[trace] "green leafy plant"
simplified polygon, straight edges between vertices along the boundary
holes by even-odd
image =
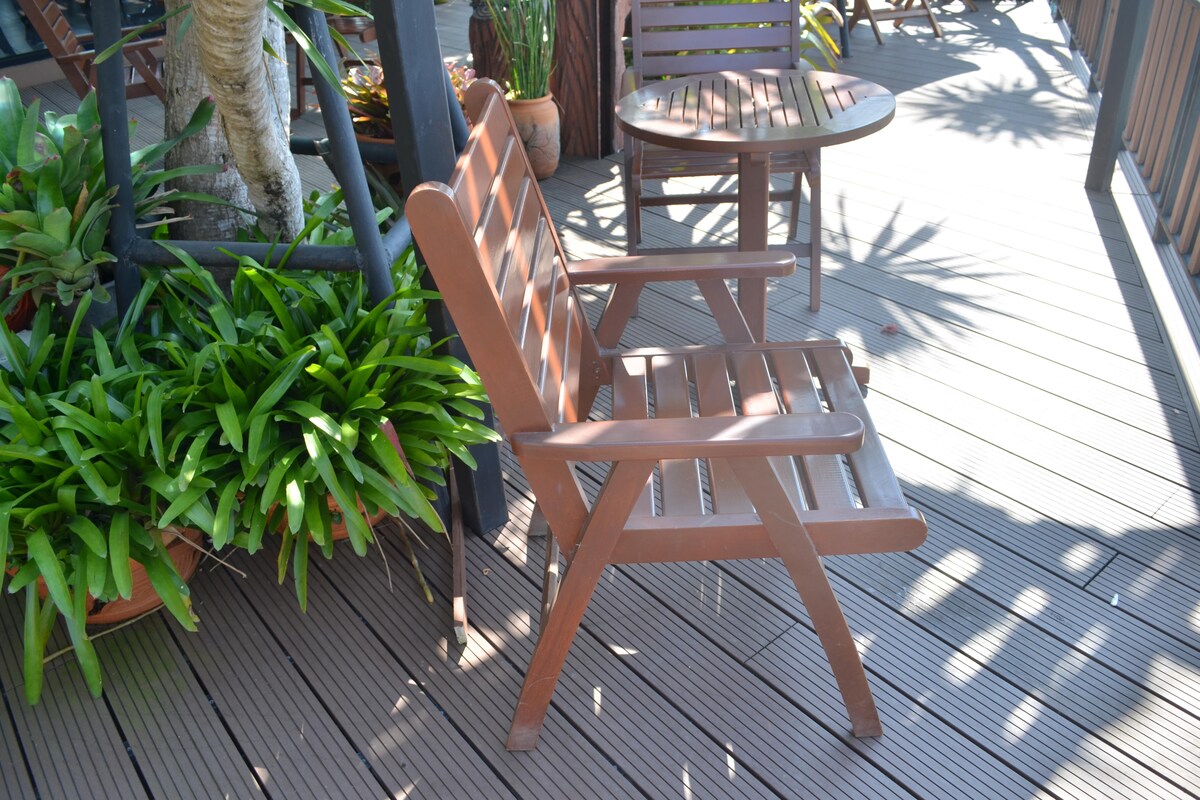
[[[488,8],[493,18],[495,29],[508,70],[507,85],[512,98],[520,100],[536,99],[550,94],[549,80],[554,68],[555,27],[556,23],[556,0],[487,0]]]
[[[0,563],[13,574],[7,591],[25,593],[24,668],[27,699],[35,704],[40,696],[46,644],[56,618],[64,617],[75,654],[91,692],[98,696],[102,687],[100,666],[85,623],[90,603],[130,598],[133,587],[131,564],[140,564],[155,592],[172,615],[188,630],[196,629],[188,592],[168,552],[161,532],[163,515],[211,529],[212,514],[202,477],[190,472],[188,458],[175,459],[177,452],[191,454],[186,426],[179,425],[180,404],[161,402],[166,390],[157,372],[128,348],[113,352],[99,331],[83,337],[79,330],[92,296],[83,295],[68,329],[54,330],[66,323],[46,305],[37,312],[29,345],[0,325],[0,347],[9,367],[0,371]]]
[[[68,306],[84,292],[93,292],[100,301],[108,300],[97,269],[115,258],[104,249],[115,189],[106,185],[99,118],[94,91],[83,98],[75,114],[40,113],[39,100],[24,108],[15,84],[8,77],[0,80],[0,166],[5,176],[0,188],[0,267],[8,268],[0,293],[0,313],[8,313],[28,294],[39,304],[47,295]],[[202,103],[179,136],[132,153],[135,214],[149,224],[156,224],[170,211],[169,204],[180,199],[217,200],[206,195],[165,190],[165,182],[180,175],[216,172],[221,167],[208,165],[165,170],[154,167],[164,154],[181,140],[205,128],[215,109],[209,100]],[[131,135],[137,122],[130,122]]]
[[[376,65],[365,65],[351,68],[341,83],[348,103],[356,133],[373,138],[394,139],[387,93],[382,67]]]
[[[371,304],[361,274],[292,273],[268,270],[247,259],[240,266],[227,297],[208,274],[180,251],[173,252],[187,268],[148,276],[133,307],[147,321],[138,351],[154,352],[172,387],[186,387],[184,419],[197,451],[197,470],[214,483],[212,539],[217,549],[233,544],[257,552],[267,534],[281,535],[277,569],[282,583],[290,565],[301,607],[306,605],[310,542],[329,558],[333,553],[331,498],[345,521],[349,542],[361,556],[374,535],[359,509],[415,518],[440,532],[442,525],[430,502],[450,453],[473,465],[467,445],[498,438],[478,421],[484,392],[474,372],[453,358],[437,354],[425,318],[426,305],[436,294],[420,288],[412,256],[396,266],[396,291],[382,304]],[[233,460],[204,454],[215,449],[237,454]],[[389,422],[398,435],[399,450],[384,431]]]
[[[800,3],[799,10],[801,27],[800,38],[803,45],[800,55],[808,63],[814,67],[826,66],[836,71],[841,53],[838,43],[830,34],[825,26],[827,21],[832,21],[837,28],[843,24],[841,15],[833,4],[824,0],[816,0]]]

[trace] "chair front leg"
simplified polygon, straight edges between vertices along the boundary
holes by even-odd
[[[527,671],[512,722],[507,743],[507,750],[529,750],[535,748],[563,665],[586,608],[633,508],[655,464],[651,462],[621,462],[614,465],[581,532],[577,545],[569,555],[566,571],[540,633]]]
[[[779,477],[767,458],[740,458],[729,460],[744,490],[753,503],[807,610],[823,647],[840,690],[856,737],[877,737],[883,735],[882,727],[866,675],[852,636],[814,544],[785,491]]]

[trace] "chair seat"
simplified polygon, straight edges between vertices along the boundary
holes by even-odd
[[[819,414],[837,411],[858,415],[866,429],[863,447],[847,456],[821,455],[770,458],[821,555],[910,550],[924,538],[925,525],[908,505],[887,462],[844,348],[837,341],[763,347],[718,347],[632,351],[613,362],[613,416],[614,420],[780,414]],[[720,558],[764,558],[778,554],[742,485],[724,459],[660,461],[633,509],[626,532],[614,548],[613,563],[678,560],[685,552],[688,558],[713,558],[713,542],[720,540]],[[854,519],[854,535],[847,535],[848,519]]]

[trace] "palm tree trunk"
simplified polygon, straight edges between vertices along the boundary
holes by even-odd
[[[269,18],[264,0],[194,0],[193,9],[195,34],[200,63],[218,108],[235,164],[247,186],[262,229],[289,242],[303,228],[302,193],[297,168],[289,149],[289,84],[286,64],[265,54],[263,43],[265,37],[275,53],[286,53],[282,26]]]

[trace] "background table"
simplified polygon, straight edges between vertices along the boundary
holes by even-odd
[[[794,70],[752,70],[702,74],[650,84],[622,98],[615,109],[619,128],[649,143],[681,149],[733,154],[738,156],[738,247],[742,250],[766,250],[768,225],[769,153],[805,150],[818,170],[820,148],[860,138],[886,126],[894,116],[895,99],[885,88],[866,80],[832,73]],[[765,340],[766,280],[739,280],[739,304],[756,339]],[[815,214],[810,224],[817,228],[821,222]]]

